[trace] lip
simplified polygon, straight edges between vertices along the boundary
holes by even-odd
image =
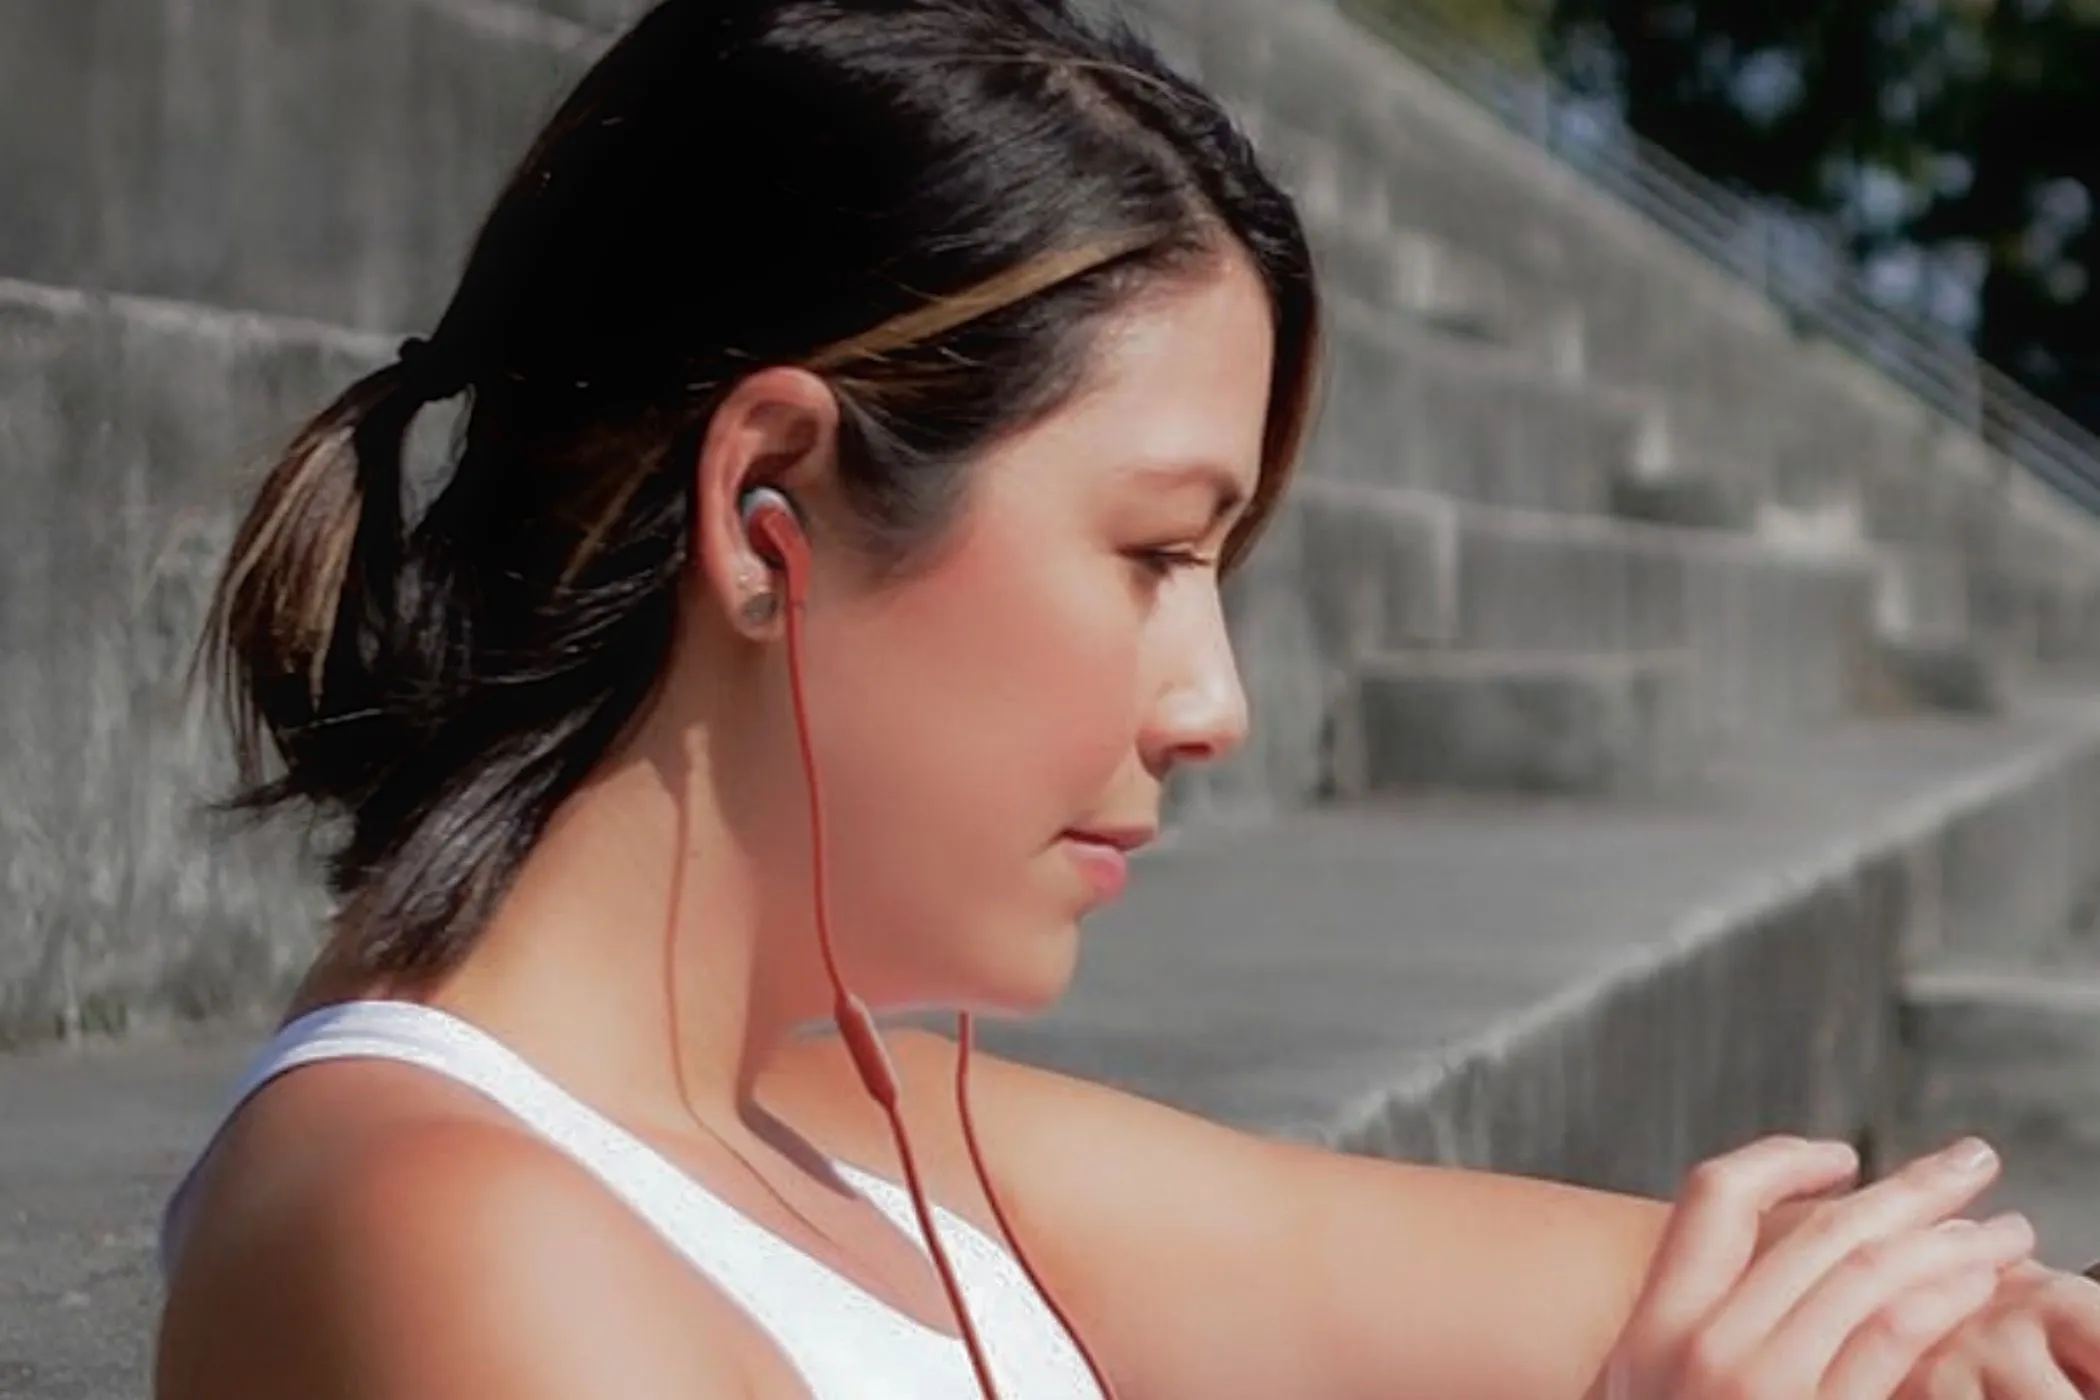
[[[1108,902],[1120,897],[1128,882],[1128,854],[1152,839],[1154,832],[1148,828],[1099,828],[1084,830],[1068,830],[1062,834],[1062,844],[1099,901]]]
[[[1158,833],[1155,826],[1116,826],[1068,829],[1063,834],[1066,839],[1110,848],[1126,854],[1145,846],[1155,839]]]

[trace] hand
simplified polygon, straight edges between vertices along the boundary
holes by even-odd
[[[1902,1400],[2072,1400],[2100,1396],[2100,1283],[2079,1275],[2061,1273],[2027,1261],[2008,1270],[1991,1302],[1927,1355],[1899,1394]]]
[[[1777,1208],[1831,1192],[1854,1181],[1859,1161],[1847,1145],[1769,1138],[1695,1168],[1667,1227],[1638,1304],[1587,1400],[1890,1400],[1925,1356],[1991,1303],[2006,1271],[2030,1255],[2034,1233],[2023,1217],[2008,1216],[1983,1224],[1952,1218],[1992,1182],[1997,1159],[1979,1144],[1959,1144],[1856,1193],[1811,1205],[1793,1228],[1767,1247],[1767,1216]]]

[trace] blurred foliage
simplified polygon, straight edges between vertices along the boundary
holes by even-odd
[[[2087,423],[2100,427],[2100,225],[2095,220],[2100,165],[2100,0],[1356,0],[1364,7],[1427,12],[1524,70],[1543,66],[1582,99],[1613,112],[1626,127],[1724,183],[1814,218],[1836,236],[1884,298],[1969,333],[1987,357]]]
[[[1948,149],[1959,151],[1974,172],[1964,187],[1940,192],[1912,223],[1911,235],[1922,243],[1971,245],[1987,252],[1989,273],[1983,287],[1978,343],[1986,355],[2088,424],[2100,424],[2100,305],[2092,273],[2100,245],[2093,199],[2100,183],[2100,5],[2076,0],[2007,2],[1974,16],[1974,27],[1990,57],[1982,76],[1943,104],[1938,138]]]

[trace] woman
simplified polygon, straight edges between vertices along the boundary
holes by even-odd
[[[1128,851],[1152,835],[1166,775],[1234,749],[1247,727],[1217,587],[1273,507],[1307,422],[1318,343],[1309,261],[1298,219],[1221,110],[1131,35],[1044,0],[668,0],[608,52],[553,119],[494,208],[438,329],[327,408],[268,477],[235,544],[208,641],[234,683],[251,808],[305,803],[328,822],[339,915],[297,1006],[170,1212],[158,1389],[165,1400],[301,1397],[1033,1397],[2063,1397],[2100,1354],[2093,1287],[2034,1266],[2026,1222],[1958,1219],[1992,1176],[1987,1153],[1959,1150],[1854,1193],[1843,1147],[1774,1139],[1700,1168],[1677,1208],[1541,1184],[1362,1161],[1256,1140],[1090,1084],[988,1061],[971,1090],[984,1160],[948,1090],[959,1050],[932,1034],[893,1034],[894,1067],[861,1034],[858,1008],[1038,1011],[1066,989],[1082,914],[1116,893]],[[471,404],[441,489],[409,491],[401,444],[422,406],[464,392]],[[896,1123],[873,1099],[901,1078]],[[799,1034],[835,1014],[848,1035]]]

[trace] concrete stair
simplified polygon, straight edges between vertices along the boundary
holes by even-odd
[[[1329,307],[1328,333],[1334,347],[1322,423],[1306,465],[1313,473],[1425,488],[1463,499],[1584,515],[1605,510],[1613,481],[1633,469],[1644,424],[1634,406],[1607,401],[1579,382],[1569,381],[1505,346],[1409,325],[1405,319],[1341,298]]]
[[[1554,692],[1593,717],[1614,709],[1601,695],[1650,693],[1669,722],[1613,730],[1629,763],[1621,778],[1598,778],[1601,787],[1686,771],[1671,755],[1681,729],[1717,743],[1823,723],[1853,711],[1876,668],[1874,564],[1864,555],[1793,557],[1744,536],[1481,506],[1425,492],[1306,478],[1229,597],[1245,626],[1242,659],[1260,718],[1254,751],[1216,784],[1247,786],[1250,769],[1272,775],[1277,805],[1289,806],[1314,790],[1353,790],[1347,735],[1364,736],[1350,752],[1394,753],[1414,742],[1373,733],[1407,710],[1363,711],[1355,678],[1368,660],[1428,667],[1413,693],[1432,687],[1450,705],[1465,693]],[[1498,757],[1481,752],[1444,776],[1558,772],[1565,759],[1545,730],[1497,725],[1476,734],[1506,747]],[[1625,746],[1634,734],[1649,734],[1662,749],[1640,756]],[[1667,652],[1685,660],[1655,671],[1655,658]]]
[[[2100,1154],[2100,1077],[2092,1069],[2100,1060],[2100,969],[2029,968],[1937,968],[1918,971],[1907,980],[1900,1026],[1915,1061],[1904,1085],[1907,1117],[1960,1124],[1959,1131],[1978,1131],[2000,1136],[2045,1134]]]
[[[1493,265],[1472,257],[1430,235],[1392,227],[1327,220],[1307,224],[1323,286],[1385,314],[1377,324],[1390,326],[1393,315],[1432,331],[1516,348],[1541,368],[1565,378],[1580,378],[1583,365],[1581,312],[1572,306],[1549,311],[1526,303]]]
[[[1351,708],[1357,733],[1338,743],[1334,795],[1348,797],[1434,787],[1568,794],[1658,790],[1681,784],[1695,774],[1701,746],[1695,697],[1696,664],[1689,650],[1618,654],[1457,652],[1372,655],[1357,664]]]

